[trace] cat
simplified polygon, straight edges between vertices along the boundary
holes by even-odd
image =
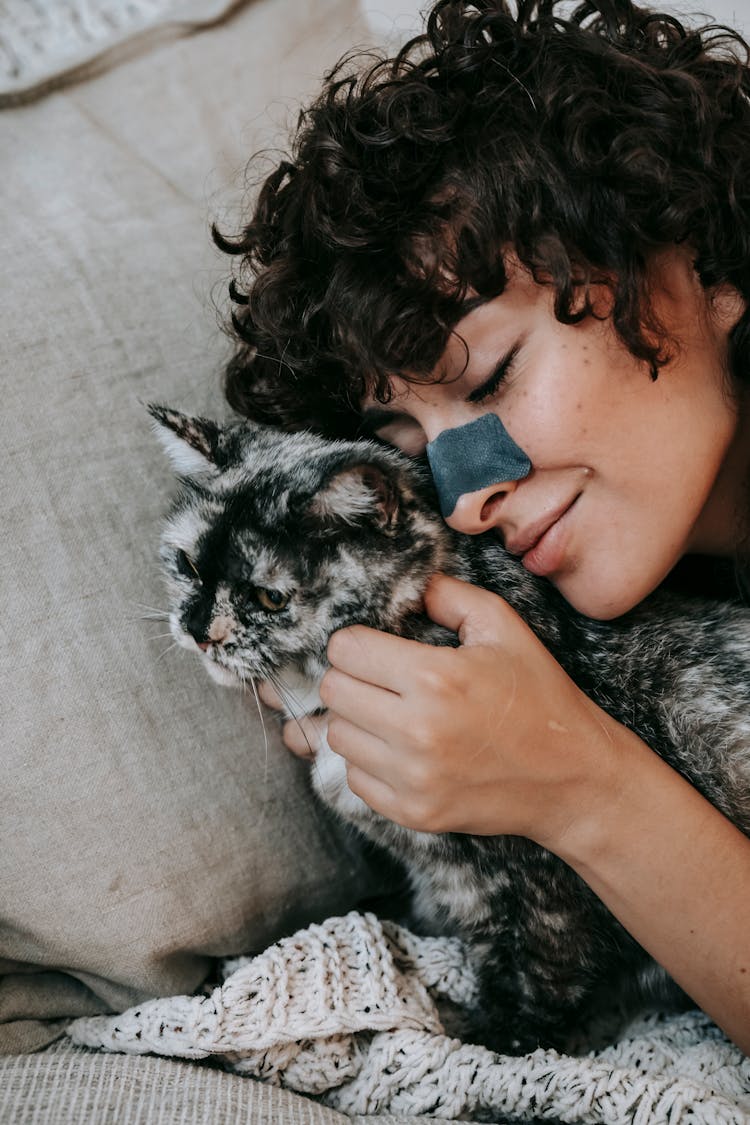
[[[373,440],[329,440],[307,432],[289,433],[246,422],[223,425],[150,404],[157,431],[182,482],[163,532],[160,552],[170,597],[170,627],[178,643],[199,655],[211,675],[223,684],[268,680],[277,686],[292,716],[321,708],[317,687],[327,667],[326,644],[334,630],[357,622],[434,645],[457,645],[457,636],[426,617],[421,596],[432,573],[442,571],[500,594],[523,617],[580,688],[672,765],[747,835],[750,823],[750,611],[727,603],[698,601],[659,591],[618,621],[597,622],[574,611],[548,581],[530,575],[492,533],[470,537],[454,533],[441,519],[427,466]],[[457,934],[464,939],[478,978],[477,1002],[458,1019],[462,1037],[505,1054],[524,1053],[539,1046],[563,1049],[602,998],[633,1006],[647,998],[690,1003],[665,972],[642,950],[578,875],[556,856],[525,837],[425,833],[403,828],[375,813],[347,788],[345,762],[322,741],[311,777],[321,800],[406,866],[416,922],[425,932]]]

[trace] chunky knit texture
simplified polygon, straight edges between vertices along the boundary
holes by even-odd
[[[86,76],[96,60],[119,61],[118,51],[137,40],[140,47],[155,42],[159,35],[185,33],[210,24],[237,6],[240,0],[127,0],[15,0],[0,0],[0,107],[28,100],[60,85],[66,80]]]
[[[434,1114],[454,1119],[481,1115],[550,1117],[564,1121],[618,1125],[750,1125],[750,1063],[701,1012],[646,1016],[631,1024],[611,1046],[576,1057],[540,1050],[519,1058],[501,1056],[445,1035],[439,1013],[438,1002],[470,1003],[476,985],[459,940],[418,937],[402,927],[354,912],[302,930],[257,956],[224,961],[225,982],[208,995],[152,1000],[119,1016],[76,1020],[67,1031],[76,1044],[116,1051],[194,1058],[217,1056],[231,1070],[321,1098],[346,1113]]]

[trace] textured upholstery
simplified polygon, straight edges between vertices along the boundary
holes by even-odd
[[[218,1125],[338,1125],[437,1125],[444,1119],[383,1115],[350,1117],[283,1090],[228,1073],[203,1063],[180,1062],[161,1058],[95,1054],[62,1040],[39,1054],[0,1059],[0,1121],[20,1125],[152,1125],[195,1125],[198,1121]]]
[[[229,347],[217,327],[213,296],[225,294],[229,264],[211,248],[207,218],[229,220],[221,199],[207,185],[223,183],[227,199],[237,200],[246,156],[269,138],[265,104],[312,90],[324,68],[360,34],[354,5],[324,1],[301,10],[290,0],[247,7],[225,26],[156,49],[100,77],[0,115],[4,295],[0,321],[4,366],[0,566],[3,783],[0,829],[0,1051],[21,1052],[48,1044],[71,1016],[123,1008],[148,996],[193,990],[206,977],[212,956],[260,949],[281,934],[351,906],[374,885],[356,847],[310,798],[306,767],[282,749],[272,717],[266,745],[252,698],[214,686],[193,659],[169,647],[164,621],[141,618],[164,603],[156,559],[159,523],[173,481],[142,407],[145,399],[167,400],[190,410],[218,413],[222,408],[218,374]]]
[[[0,116],[0,142],[3,299],[0,314],[3,367],[0,517],[4,536],[0,560],[0,723],[4,756],[0,820],[0,1054],[0,1121],[22,1125],[76,1122],[164,1125],[193,1121],[334,1125],[345,1118],[314,1103],[200,1063],[98,1054],[55,1040],[70,1017],[121,1008],[151,995],[191,991],[204,978],[215,955],[254,950],[305,922],[341,912],[382,884],[347,839],[310,801],[305,767],[283,751],[272,725],[266,746],[250,699],[214,687],[185,653],[167,651],[163,624],[139,617],[163,602],[155,558],[158,525],[171,477],[147,426],[142,401],[154,398],[208,414],[222,409],[217,377],[228,348],[216,324],[213,300],[225,292],[227,263],[210,248],[208,217],[230,226],[244,162],[251,150],[282,141],[302,96],[316,87],[323,69],[354,42],[369,40],[355,0],[257,0],[224,26],[159,47],[101,76]]]

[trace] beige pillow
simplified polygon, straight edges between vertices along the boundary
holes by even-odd
[[[32,1050],[55,1038],[67,1017],[126,1007],[148,996],[191,991],[207,976],[213,956],[262,948],[277,936],[316,918],[347,909],[372,886],[365,862],[309,795],[307,768],[283,749],[270,714],[267,750],[252,698],[214,685],[191,657],[170,645],[163,621],[142,616],[164,605],[157,560],[159,522],[173,481],[141,402],[155,397],[204,414],[221,408],[217,376],[227,346],[215,329],[209,290],[228,267],[210,252],[203,198],[191,199],[77,107],[90,88],[6,113],[0,121],[0,149],[6,173],[0,206],[4,229],[2,327],[4,379],[0,452],[2,544],[0,555],[0,726],[3,746],[0,827],[0,1051]],[[187,93],[178,89],[161,130],[172,145]],[[126,66],[108,77],[121,83],[121,95],[138,99]],[[147,103],[164,110],[164,96]]]

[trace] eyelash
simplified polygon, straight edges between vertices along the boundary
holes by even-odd
[[[475,404],[481,404],[494,395],[511,371],[519,350],[519,345],[515,345],[511,350],[499,363],[490,377],[470,394],[469,401]]]

